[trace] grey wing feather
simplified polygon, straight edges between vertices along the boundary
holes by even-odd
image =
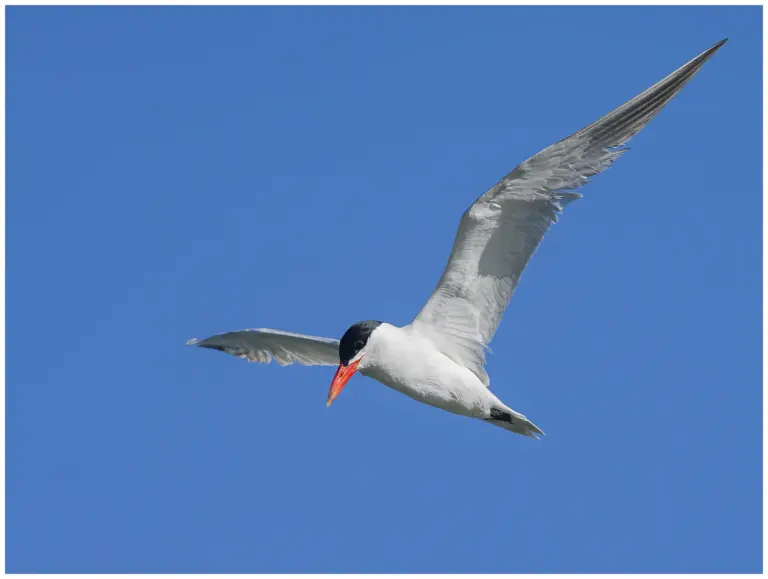
[[[449,261],[433,294],[413,322],[418,331],[427,335],[447,356],[471,369],[486,385],[490,382],[484,369],[486,348],[493,337],[525,267],[546,233],[567,204],[582,196],[573,190],[587,183],[589,178],[606,169],[627,150],[623,145],[645,126],[682,88],[723,44],[724,39],[642,93],[592,124],[545,149],[522,163],[477,200],[463,215]]]
[[[218,350],[253,362],[268,363],[273,360],[284,366],[294,363],[310,366],[316,365],[335,366],[339,364],[339,341],[335,339],[311,336],[269,329],[249,329],[218,334],[202,340],[194,339],[188,341],[187,345]]]

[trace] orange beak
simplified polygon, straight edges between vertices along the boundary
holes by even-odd
[[[345,385],[357,370],[360,360],[351,363],[347,366],[340,364],[336,372],[330,387],[327,403],[329,407],[335,399],[341,392]]]

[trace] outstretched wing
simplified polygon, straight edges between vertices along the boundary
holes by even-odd
[[[487,385],[489,381],[484,369],[486,347],[495,333],[524,268],[542,239],[566,204],[582,196],[573,190],[587,183],[589,178],[606,169],[627,150],[622,146],[638,132],[667,104],[723,44],[723,40],[644,92],[594,123],[538,153],[521,164],[475,202],[463,215],[449,261],[433,294],[413,322],[413,328],[429,337],[443,353],[472,370]]]
[[[316,365],[335,366],[339,365],[339,341],[334,339],[310,336],[276,330],[260,328],[262,329],[250,329],[218,334],[203,340],[194,339],[188,340],[187,345],[215,349],[253,362],[268,363],[273,359],[283,366],[295,363],[310,366]]]

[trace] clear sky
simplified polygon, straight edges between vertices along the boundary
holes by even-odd
[[[761,8],[24,8],[7,8],[7,570],[14,572],[755,572],[761,570]],[[372,318],[405,325],[415,315],[440,278],[463,209],[519,162],[613,109],[725,36],[731,40],[642,134],[616,165],[593,181],[546,238],[526,271],[493,343],[488,368],[495,394],[548,433],[541,442],[421,405],[367,378],[356,376],[329,410],[325,403],[333,368],[261,366],[183,345],[187,339],[251,326],[339,337],[355,321]]]

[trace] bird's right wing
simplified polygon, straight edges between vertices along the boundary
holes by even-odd
[[[260,328],[243,330],[218,334],[202,340],[190,339],[186,345],[215,349],[253,362],[268,363],[273,359],[282,366],[294,363],[305,365],[337,366],[340,362],[339,357],[339,341],[335,339],[311,336],[269,329]]]
[[[470,369],[487,385],[489,381],[484,369],[485,351],[495,332],[526,265],[546,233],[566,204],[582,196],[574,191],[588,182],[589,178],[605,170],[626,151],[625,143],[648,123],[681,89],[723,44],[724,39],[642,93],[597,121],[526,160],[483,195],[466,211],[461,221],[449,261],[435,290],[412,324],[420,334],[428,336],[446,356]]]

